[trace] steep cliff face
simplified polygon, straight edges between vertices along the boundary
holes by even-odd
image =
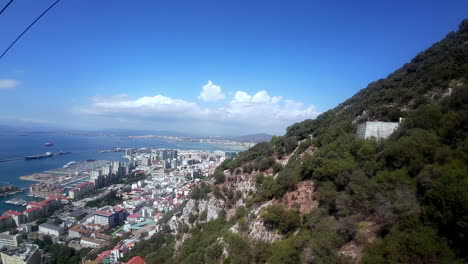
[[[468,203],[465,198],[468,185],[468,89],[468,19],[457,30],[384,79],[374,82],[343,103],[313,120],[306,120],[288,127],[286,135],[258,144],[231,160],[227,160],[220,165],[209,181],[203,182],[179,215],[174,217],[177,227],[174,240],[167,235],[165,246],[155,249],[163,256],[169,256],[158,262],[185,263],[321,263],[456,263],[467,256],[464,248],[468,234]],[[404,118],[399,128],[386,139],[360,139],[356,137],[356,124],[364,120],[397,121]]]

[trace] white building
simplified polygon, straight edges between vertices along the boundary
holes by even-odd
[[[37,231],[41,234],[48,235],[56,237],[59,237],[64,234],[64,230],[62,227],[58,226],[48,223],[44,223],[40,225],[39,226],[39,231]]]
[[[33,244],[30,244],[17,248],[1,252],[1,259],[3,264],[41,264],[41,255],[38,249],[39,249],[37,245]]]
[[[94,223],[97,224],[104,226],[108,225],[109,226],[114,226],[115,224],[115,213],[106,211],[96,211],[94,215]]]
[[[13,235],[8,234],[8,232],[6,232],[0,234],[0,244],[2,244],[6,246],[14,247],[18,247],[18,246],[21,241],[20,236],[19,234]]]
[[[80,240],[80,244],[84,247],[88,247],[97,248],[104,243],[103,242],[103,241],[87,237],[82,237]]]

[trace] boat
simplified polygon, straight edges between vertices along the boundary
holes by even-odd
[[[25,159],[26,160],[40,159],[44,158],[48,158],[53,156],[53,153],[51,152],[47,152],[44,154],[34,155],[30,156],[26,156]]]
[[[52,146],[55,144],[51,142],[46,142],[48,143],[44,143],[44,146]]]
[[[11,204],[19,206],[27,206],[28,202],[22,199],[14,198],[13,199],[5,201],[3,201],[7,204]]]
[[[60,155],[71,154],[71,152],[67,152],[61,151],[55,154],[56,155]]]

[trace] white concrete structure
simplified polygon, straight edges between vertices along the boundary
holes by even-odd
[[[64,230],[62,227],[47,223],[42,223],[44,224],[39,225],[39,231],[38,231],[40,234],[54,236],[54,237],[58,237],[64,234]]]
[[[369,122],[365,122],[358,124],[357,129],[357,137],[360,138],[365,139],[369,138],[374,137],[377,139],[386,138],[390,136],[399,126],[400,123],[396,122],[395,122],[367,121]]]
[[[97,248],[104,243],[103,241],[87,237],[82,237],[80,240],[80,244],[84,247],[88,247]]]
[[[6,232],[0,234],[0,244],[2,244],[6,246],[14,247],[18,247],[18,246],[21,241],[20,236],[19,234],[13,235],[8,234],[8,232]]]

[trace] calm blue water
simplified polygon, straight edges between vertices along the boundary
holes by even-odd
[[[4,162],[0,162],[0,187],[11,184],[20,187],[27,187],[35,183],[30,181],[24,181],[18,178],[21,176],[61,167],[71,161],[83,162],[89,159],[104,160],[125,160],[122,158],[123,152],[105,153],[99,153],[98,150],[113,149],[117,147],[124,148],[140,148],[144,147],[161,148],[195,149],[202,150],[214,150],[214,146],[204,143],[177,143],[177,146],[173,143],[154,138],[144,139],[131,139],[118,137],[104,136],[50,135],[26,135],[0,134],[0,160],[12,158],[22,157],[30,155],[42,154],[48,151],[55,153],[61,151],[68,151],[72,152],[71,154],[55,156],[51,158],[32,160],[21,160]],[[27,191],[24,192],[0,198],[0,214],[7,210],[18,210],[22,211],[24,207],[6,204],[3,201],[17,197],[26,200],[32,200],[27,195]],[[53,142],[54,146],[47,147],[42,145],[47,142]],[[155,143],[157,146],[150,146]]]

